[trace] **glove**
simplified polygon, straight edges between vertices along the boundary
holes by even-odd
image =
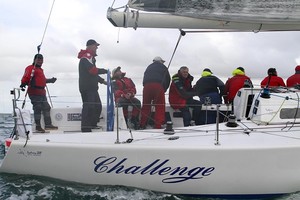
[[[49,83],[55,83],[57,79],[58,78],[52,77],[53,78],[49,79]]]
[[[21,91],[25,91],[26,86],[27,85],[23,83],[20,85]]]
[[[98,68],[98,74],[107,74],[108,70],[103,68]]]
[[[128,93],[123,96],[127,99],[130,99],[131,97],[131,93]]]
[[[98,82],[101,84],[107,85],[107,83],[102,77],[98,76]]]

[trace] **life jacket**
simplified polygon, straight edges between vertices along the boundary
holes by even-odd
[[[122,95],[126,95],[124,94],[130,93],[135,95],[136,93],[136,89],[135,85],[131,79],[126,77],[124,77],[120,79],[115,79],[113,83],[113,89],[116,103],[121,96]]]
[[[25,72],[22,78],[21,82],[28,85],[28,94],[31,95],[46,95],[45,86],[46,88],[46,78],[44,74],[43,69],[40,67],[36,67],[33,65],[28,65],[30,66],[26,67]],[[31,78],[31,75],[33,72],[33,76]]]
[[[276,87],[281,86],[285,87],[286,86],[282,78],[275,75],[272,75],[265,77],[261,83],[261,87],[263,88],[267,86],[268,84],[268,87]]]
[[[287,79],[287,87],[292,87],[296,85],[299,85],[300,83],[300,73],[297,73],[291,76]]]
[[[248,76],[244,75],[236,75],[229,79],[228,79],[225,85],[225,95],[228,95],[225,98],[225,102],[228,103],[233,102],[235,96],[239,89],[243,88],[245,85],[245,80],[247,84],[247,81],[251,82],[250,78]],[[248,87],[250,86],[251,88],[251,84],[250,85],[248,85]]]
[[[183,96],[183,93],[178,90],[192,91],[192,85],[191,85],[193,78],[190,74],[186,79],[185,79],[181,77],[177,74],[175,74],[172,78],[172,80],[169,92],[169,102],[172,108],[177,109],[183,108],[187,106],[186,105],[187,99],[192,97],[194,95],[188,96],[190,95]],[[182,87],[183,88],[178,88],[178,87]]]

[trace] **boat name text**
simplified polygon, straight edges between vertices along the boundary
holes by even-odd
[[[179,166],[175,167],[168,165],[169,159],[161,160],[162,159],[157,159],[145,166],[135,165],[129,166],[125,165],[129,158],[124,158],[120,160],[116,157],[112,157],[100,156],[94,160],[95,167],[94,170],[97,173],[104,173],[111,174],[109,173],[122,174],[133,174],[131,175],[137,174],[144,175],[148,174],[151,175],[168,176],[161,180],[164,183],[177,183],[182,182],[193,179],[201,179],[208,176],[212,174],[215,169],[214,167],[199,167],[199,166],[192,168]]]
[[[18,149],[20,150],[16,153],[18,154],[26,157],[32,156],[30,157],[34,157],[41,156],[42,155],[42,151],[30,151]]]

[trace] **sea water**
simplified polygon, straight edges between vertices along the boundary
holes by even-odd
[[[130,187],[116,186],[104,186],[90,185],[68,182],[50,178],[37,176],[23,175],[0,173],[0,200],[34,200],[36,199],[41,200],[45,199],[54,200],[124,200],[216,200],[216,198],[198,198],[186,197],[155,192]],[[12,133],[13,125],[13,120],[6,115],[0,114],[0,138],[1,144]],[[296,193],[270,199],[274,200],[296,200],[300,199],[300,193]],[[0,144],[0,162],[2,161],[4,154],[4,147]],[[218,198],[219,200],[223,199]]]

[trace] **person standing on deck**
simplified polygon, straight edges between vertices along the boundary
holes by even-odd
[[[269,87],[267,88],[276,87],[280,87],[278,86],[286,87],[286,86],[282,78],[277,75],[277,72],[275,68],[269,68],[267,72],[268,74],[268,76],[264,78],[261,82],[261,88],[262,88]]]
[[[300,85],[300,65],[299,65],[295,67],[295,74],[294,74],[287,79],[287,87],[293,87],[297,85]]]
[[[247,76],[245,75],[245,71],[243,67],[239,67],[233,71],[232,73],[233,77],[230,78],[226,81],[225,86],[225,95],[224,100],[225,98],[225,103],[233,103],[233,101],[235,97],[238,90],[244,87],[253,88],[253,85],[251,79]]]
[[[43,71],[42,66],[44,60],[42,54],[35,54],[32,65],[26,66],[25,72],[22,78],[20,88],[24,91],[27,84],[29,89],[27,91],[30,99],[33,106],[34,115],[34,119],[36,126],[36,131],[42,133],[46,130],[56,130],[59,128],[52,125],[51,117],[50,116],[50,112],[51,108],[47,100],[45,87],[47,83],[54,83],[57,79],[53,77],[49,79],[46,78]],[[43,114],[45,126],[45,130],[41,126],[41,115]]]
[[[172,80],[169,92],[169,102],[172,108],[181,110],[183,121],[184,126],[186,127],[191,125],[191,120],[194,120],[196,125],[200,124],[199,123],[199,117],[201,109],[199,101],[193,99],[193,96],[198,96],[192,86],[192,82],[194,78],[193,76],[189,74],[189,68],[185,66],[182,66],[178,71],[178,73],[172,76]],[[190,108],[191,108],[193,109],[191,117]]]
[[[221,104],[222,102],[222,97],[224,94],[225,85],[224,84],[218,77],[214,76],[211,70],[207,68],[205,68],[202,73],[201,78],[197,81],[195,86],[194,87],[200,99],[200,103],[203,105],[217,104]],[[200,119],[200,124],[207,124],[216,123],[216,112],[214,111],[209,111],[201,110]]]
[[[102,109],[102,105],[100,97],[98,93],[98,83],[107,84],[105,80],[98,75],[101,74],[106,74],[107,70],[103,68],[96,68],[96,61],[95,57],[98,55],[96,54],[99,44],[95,40],[91,39],[87,41],[85,50],[81,50],[78,54],[78,58],[80,59],[79,64],[79,91],[80,91],[83,104],[81,116],[81,132],[91,132],[93,128],[98,128],[97,123],[99,122]]]
[[[140,126],[142,129],[146,127],[148,119],[151,115],[151,105],[155,106],[154,121],[154,128],[161,129],[163,124],[165,123],[165,93],[169,87],[171,78],[167,67],[162,63],[166,62],[160,57],[158,56],[153,59],[153,63],[149,65],[146,69],[144,73],[143,82],[143,99],[141,115],[141,122]]]

